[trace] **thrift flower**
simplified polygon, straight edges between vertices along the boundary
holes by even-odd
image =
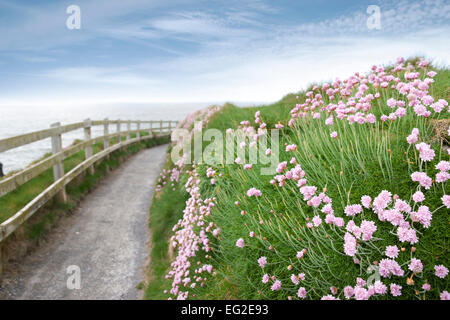
[[[258,263],[261,268],[264,268],[266,266],[267,262],[267,258],[264,256],[263,256],[258,259]]]
[[[390,290],[392,295],[396,297],[399,296],[401,296],[402,293],[401,292],[402,286],[392,283],[390,286]]]
[[[271,287],[272,292],[273,291],[277,291],[281,289],[281,282],[280,280],[276,280]]]
[[[435,267],[434,265],[435,274],[437,277],[442,278],[442,279],[446,277],[448,273],[448,270],[445,266],[441,265],[436,265]]]
[[[298,297],[303,299],[304,298],[306,297],[307,293],[306,289],[304,287],[300,287],[298,290],[297,295]]]
[[[245,245],[244,239],[240,238],[236,241],[236,246],[240,248],[243,248]]]

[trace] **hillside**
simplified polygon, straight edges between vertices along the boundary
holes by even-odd
[[[375,66],[366,74],[357,73],[347,79],[313,85],[306,91],[288,95],[273,105],[242,109],[229,104],[192,118],[204,120],[204,129],[218,129],[224,135],[232,129],[241,129],[247,134],[246,140],[234,142],[233,164],[186,164],[186,160],[174,163],[169,159],[158,183],[158,191],[152,204],[150,220],[154,245],[152,252],[151,281],[147,289],[147,298],[196,299],[448,299],[450,186],[449,128],[450,70],[434,67],[423,59],[415,58],[384,67]],[[261,173],[269,164],[249,159],[251,148],[263,148],[261,154],[276,160],[276,169],[271,175]],[[279,134],[279,146],[261,144],[265,138]],[[203,140],[203,150],[208,152],[211,142]]]

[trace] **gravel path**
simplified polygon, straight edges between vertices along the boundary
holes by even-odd
[[[107,175],[92,193],[88,194],[74,213],[51,231],[47,242],[25,258],[13,279],[9,279],[6,272],[1,292],[4,299],[139,299],[142,294],[136,287],[144,278],[144,269],[149,250],[148,243],[148,213],[155,181],[162,167],[166,155],[167,145],[161,145],[150,149],[146,149],[129,159],[119,168]],[[67,284],[69,278],[73,279],[73,270],[68,274],[68,266],[78,266],[80,271],[81,289],[68,289]]]

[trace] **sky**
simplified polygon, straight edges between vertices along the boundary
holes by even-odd
[[[0,104],[18,105],[45,104],[104,103],[218,102],[274,102],[288,93],[304,89],[308,84],[348,76],[355,72],[367,72],[373,64],[390,64],[398,57],[423,56],[442,66],[450,65],[450,1],[366,0],[312,0],[247,0],[70,0],[46,1],[0,0]],[[66,27],[67,9],[71,5],[77,5],[81,12],[81,28],[71,30]],[[377,5],[380,9],[380,29],[368,29],[368,5]]]

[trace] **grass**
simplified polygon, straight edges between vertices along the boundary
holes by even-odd
[[[376,240],[360,244],[359,255],[360,263],[356,264],[343,253],[343,232],[337,228],[328,226],[312,229],[306,228],[306,222],[318,213],[311,207],[306,205],[295,184],[288,182],[283,188],[272,186],[269,182],[274,176],[259,176],[260,165],[254,165],[252,170],[243,170],[241,165],[218,166],[214,169],[223,175],[213,186],[206,177],[207,165],[199,165],[197,171],[202,179],[200,190],[203,199],[216,197],[215,206],[208,220],[221,228],[220,241],[210,236],[213,252],[208,259],[200,252],[190,260],[192,265],[208,263],[214,266],[215,276],[210,276],[205,286],[189,290],[191,299],[285,299],[289,296],[296,297],[298,286],[294,286],[290,280],[291,273],[305,272],[307,278],[302,283],[308,290],[308,298],[316,299],[330,293],[330,286],[338,286],[341,299],[343,285],[354,285],[357,277],[367,278],[374,274],[366,268],[386,257],[383,253],[386,245],[396,244],[404,249],[397,260],[406,272],[411,258],[416,257],[424,263],[423,273],[414,275],[415,285],[408,286],[402,278],[381,279],[386,285],[395,282],[404,287],[402,299],[438,299],[441,291],[448,290],[448,277],[442,280],[434,276],[433,266],[439,264],[449,267],[448,210],[441,207],[441,195],[450,193],[449,184],[434,185],[426,194],[425,204],[432,211],[437,210],[428,229],[415,225],[420,241],[415,245],[416,251],[407,243],[399,243],[391,224],[377,223]],[[414,146],[408,149],[406,138],[415,126],[420,129],[420,140],[431,144],[438,155],[421,169],[431,176],[435,174],[434,166],[441,160],[450,160],[441,150],[441,139],[434,139],[433,121],[450,118],[445,111],[428,118],[420,118],[410,113],[397,121],[360,126],[337,120],[332,128],[338,132],[338,140],[330,139],[331,128],[324,124],[325,116],[319,121],[306,118],[297,121],[293,129],[285,128],[290,116],[289,112],[296,104],[305,102],[305,92],[288,95],[276,104],[254,108],[241,108],[228,104],[209,121],[208,127],[224,131],[228,128],[236,128],[242,120],[251,120],[258,109],[263,120],[270,129],[279,122],[285,125],[281,135],[280,145],[295,143],[299,148],[294,152],[280,152],[280,161],[288,161],[294,156],[307,174],[308,184],[326,189],[326,194],[333,199],[333,208],[338,216],[343,216],[345,205],[359,203],[362,195],[377,196],[381,190],[387,190],[408,201],[417,188],[417,183],[411,181],[410,174],[422,167]],[[166,235],[158,241],[170,238],[172,222],[182,217],[184,195],[177,189],[175,195],[167,185],[161,192],[161,197],[154,199],[152,214],[163,218],[152,221],[151,228]],[[160,292],[170,288],[171,282],[162,278],[169,268],[168,249],[161,244],[160,258],[152,262],[152,270],[159,270],[147,290],[147,299],[168,298]],[[434,69],[438,72],[430,93],[436,99],[450,100],[450,69]],[[269,284],[261,284],[261,277],[265,272],[275,276],[284,284],[281,291],[272,291]],[[378,117],[391,112],[385,103],[390,91],[385,90],[377,107],[372,112]],[[365,210],[353,219],[358,226],[363,219],[376,221],[371,210]],[[251,199],[245,195],[250,186],[262,190],[263,197]],[[264,254],[269,262],[263,271],[258,265],[257,259]],[[294,257],[303,248],[307,249],[307,258],[299,260]],[[432,288],[425,296],[421,289],[421,284],[429,282]],[[242,250],[235,245],[238,238],[244,238],[246,245]],[[248,236],[251,230],[257,233],[253,239]],[[241,210],[248,212],[244,217],[239,214]],[[393,297],[385,295],[376,298],[385,299]],[[239,201],[239,207],[235,206],[234,201]],[[186,172],[181,181],[186,181]],[[275,250],[268,249],[271,244]],[[170,217],[164,218],[169,211]]]
[[[101,178],[106,175],[109,169],[113,169],[119,166],[122,158],[128,157],[144,148],[148,148],[160,144],[169,142],[166,136],[152,139],[136,143],[111,153],[109,157],[95,165],[95,171],[93,175],[86,173],[79,182],[72,182],[65,188],[69,199],[66,204],[51,201],[42,209],[46,213],[36,222],[26,224],[26,235],[29,240],[38,240],[54,222],[60,214],[72,210],[77,204],[81,197],[94,188]],[[0,223],[12,216],[32,200],[54,182],[52,169],[48,169],[37,177],[32,179],[12,192],[0,198]],[[64,160],[64,173],[69,171],[85,160],[85,155],[83,150]],[[98,143],[93,146],[93,154],[103,150],[103,143]],[[110,145],[117,141],[112,138]],[[146,135],[145,131],[140,135]],[[134,138],[135,134],[130,137]]]

